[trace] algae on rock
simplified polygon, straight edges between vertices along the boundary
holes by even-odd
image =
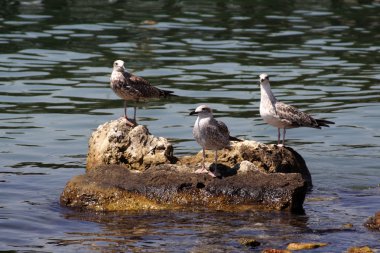
[[[205,208],[228,211],[238,211],[254,209],[264,209],[281,210],[286,209],[296,212],[303,212],[302,207],[306,185],[300,174],[296,173],[265,173],[258,170],[238,171],[236,175],[226,177],[222,179],[216,179],[204,174],[198,174],[191,171],[184,171],[182,166],[166,164],[152,167],[142,172],[132,171],[118,165],[109,165],[101,166],[96,169],[89,171],[84,175],[77,176],[70,180],[61,196],[61,203],[67,206],[83,209],[110,211],[160,209]]]

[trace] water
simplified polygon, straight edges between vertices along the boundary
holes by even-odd
[[[244,237],[254,237],[263,243],[259,250],[272,247],[281,248],[294,241],[326,241],[330,245],[312,252],[342,252],[353,246],[367,245],[380,250],[379,233],[369,231],[361,225],[380,208],[380,135],[379,124],[380,106],[379,3],[368,1],[358,3],[350,1],[189,1],[36,1],[2,1],[0,11],[0,242],[0,250],[47,252],[208,252],[251,252],[237,241]],[[259,116],[259,98],[258,75],[264,71],[270,75],[274,92],[280,100],[296,105],[313,114],[337,122],[333,127],[324,130],[302,129],[287,131],[288,144],[304,157],[313,177],[314,189],[306,198],[304,217],[278,212],[224,213],[206,212],[81,213],[61,207],[57,202],[66,182],[73,176],[84,173],[88,137],[97,126],[122,115],[122,103],[108,86],[112,63],[116,59],[124,59],[128,68],[160,87],[172,90],[181,97],[167,101],[155,101],[139,104],[138,121],[148,126],[153,135],[168,137],[175,145],[175,155],[195,154],[200,148],[192,139],[191,128],[195,119],[187,115],[189,110],[204,102],[214,108],[215,116],[227,123],[233,135],[269,143],[276,143],[277,130],[263,123]],[[344,224],[353,224],[352,228],[346,228]]]

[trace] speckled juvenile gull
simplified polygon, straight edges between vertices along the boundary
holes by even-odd
[[[152,86],[149,82],[142,78],[138,76],[132,74],[126,71],[124,65],[124,61],[120,60],[116,60],[113,65],[113,69],[110,80],[110,85],[113,91],[121,98],[125,100],[124,107],[124,115],[127,121],[127,124],[133,126],[136,124],[136,106],[134,106],[134,115],[133,122],[130,121],[127,116],[127,101],[135,101],[144,100],[152,98],[157,98],[166,97],[173,93],[172,91],[164,90]]]
[[[217,175],[217,151],[224,148],[229,147],[231,141],[241,141],[240,139],[230,136],[229,131],[226,125],[222,122],[214,119],[211,108],[206,105],[199,105],[194,111],[190,112],[190,115],[198,115],[198,117],[193,128],[193,135],[195,139],[202,148],[203,153],[202,168],[197,170],[196,173],[207,173],[214,177],[218,176]],[[205,166],[205,151],[206,149],[215,151],[215,168],[214,173],[207,170]]]
[[[269,124],[277,128],[278,128],[278,144],[280,144],[280,138],[281,136],[280,129],[283,129],[283,138],[282,145],[285,145],[285,139],[286,129],[293,128],[303,127],[307,127],[321,129],[322,126],[329,127],[329,124],[334,124],[334,122],[326,120],[320,119],[316,119],[292,106],[278,101],[277,100],[271,90],[269,80],[269,76],[264,73],[259,76],[260,78],[261,99],[260,104],[260,114],[264,121]]]

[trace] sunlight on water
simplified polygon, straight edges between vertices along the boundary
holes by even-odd
[[[312,252],[343,252],[352,246],[368,245],[379,250],[380,246],[375,234],[361,226],[365,220],[379,210],[380,132],[379,127],[380,75],[378,35],[380,6],[378,2],[332,1],[313,2],[204,1],[181,2],[161,1],[15,1],[2,2],[0,10],[0,142],[0,246],[1,250],[87,252],[151,251],[234,252],[251,251],[238,243],[239,238],[252,236],[265,243],[260,249],[272,247],[283,248],[292,240],[329,242],[330,247]],[[258,74],[265,72],[271,76],[272,89],[278,98],[318,117],[334,121],[336,125],[324,130],[306,129],[288,130],[288,144],[304,157],[313,176],[314,186],[305,203],[306,215],[300,217],[277,212],[237,213],[182,212],[164,213],[159,212],[110,214],[96,213],[88,214],[64,209],[58,205],[58,198],[65,184],[72,176],[84,173],[88,138],[98,125],[123,115],[123,102],[108,88],[112,62],[117,59],[125,60],[128,70],[144,77],[158,87],[174,91],[179,97],[171,99],[139,103],[138,122],[147,126],[154,135],[167,137],[174,143],[176,156],[194,154],[200,149],[193,139],[191,131],[195,118],[187,116],[190,110],[205,103],[214,109],[216,117],[228,125],[232,135],[274,144],[277,139],[277,130],[263,123],[259,115],[259,95]],[[340,229],[347,223],[353,224],[353,229]]]

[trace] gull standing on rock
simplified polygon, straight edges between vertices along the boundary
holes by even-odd
[[[278,101],[277,100],[271,90],[269,80],[269,76],[264,73],[259,76],[260,78],[261,99],[260,104],[260,114],[263,119],[266,123],[278,128],[278,145],[280,145],[280,129],[283,129],[283,135],[282,146],[286,145],[285,144],[285,137],[286,129],[293,128],[303,127],[307,127],[321,129],[322,126],[329,127],[329,124],[334,124],[334,122],[326,120],[320,119],[316,119],[292,106]]]
[[[206,105],[199,105],[194,111],[190,112],[190,115],[198,115],[198,117],[193,128],[193,135],[198,144],[202,147],[203,155],[202,168],[195,171],[197,173],[207,173],[213,177],[217,177],[217,151],[230,146],[230,141],[242,141],[236,137],[232,137],[229,135],[229,131],[226,125],[222,122],[214,119],[211,108]],[[206,169],[205,164],[205,151],[206,149],[215,151],[215,168],[214,173]]]
[[[124,65],[124,61],[120,60],[116,60],[113,65],[113,69],[110,80],[110,85],[112,89],[120,98],[124,99],[124,115],[128,125],[132,126],[136,125],[136,107],[134,104],[134,117],[132,122],[128,119],[127,114],[127,101],[131,100],[137,102],[140,100],[144,100],[154,98],[168,97],[174,91],[163,90],[152,86],[149,82],[142,78],[138,76],[132,74],[126,71]]]

